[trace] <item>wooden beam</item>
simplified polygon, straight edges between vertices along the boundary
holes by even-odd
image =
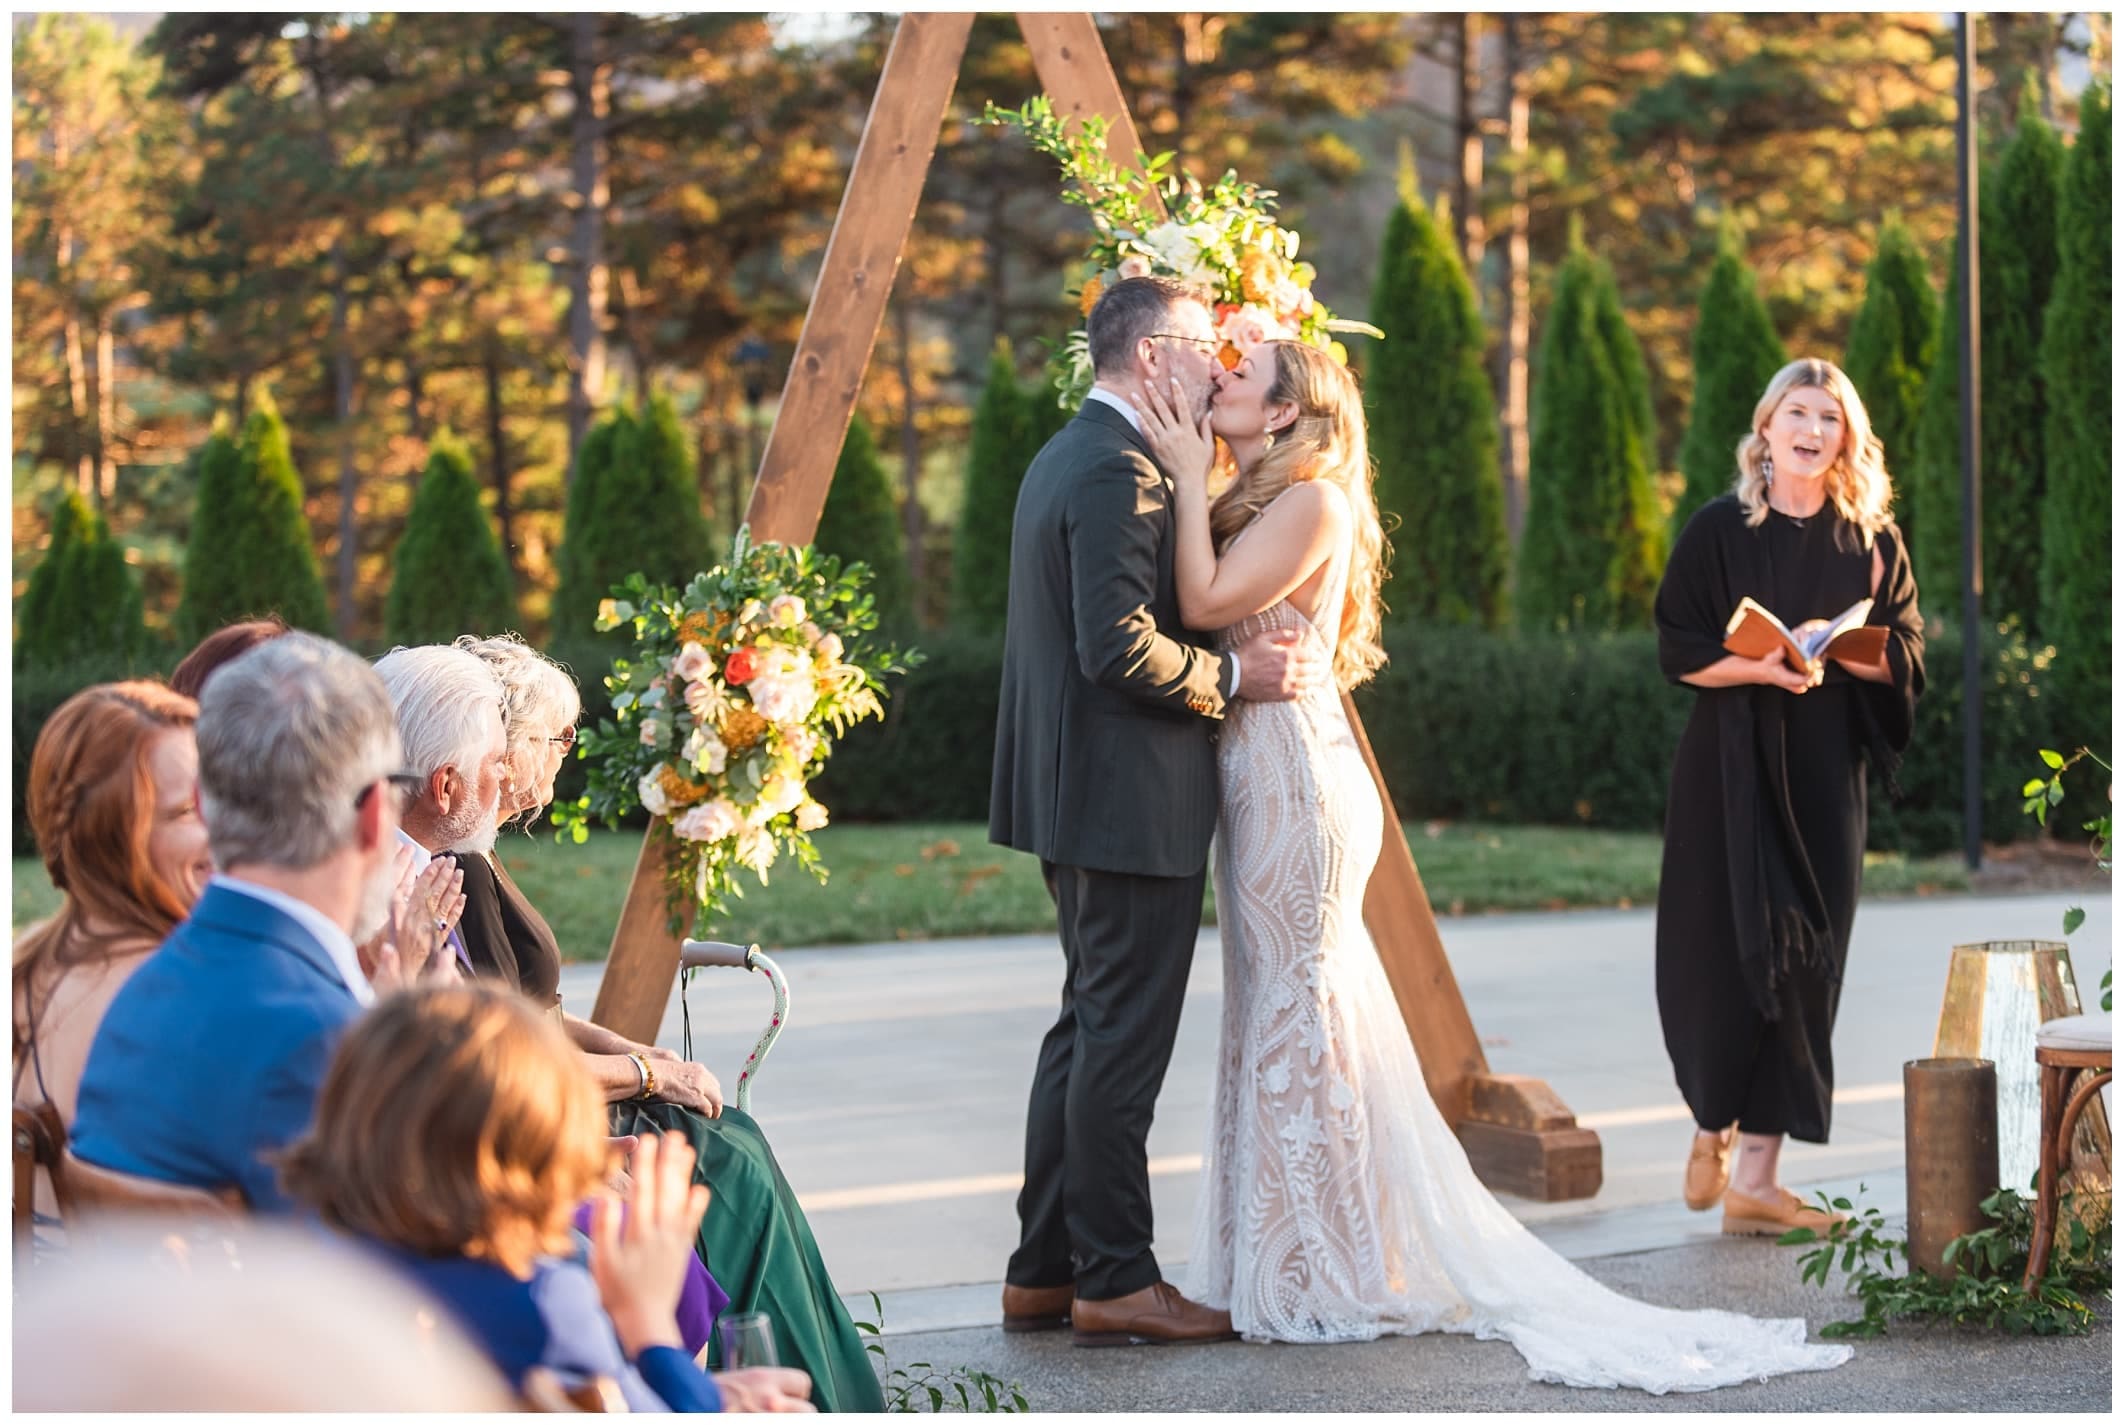
[[[969,37],[973,14],[908,13],[898,22],[808,311],[746,516],[755,540],[799,544],[809,542],[822,511],[834,464],[847,431]]]
[[[816,530],[836,459],[854,409],[970,33],[973,15],[910,13],[900,19],[880,78],[745,517],[755,540],[807,544]],[[646,836],[612,943],[592,1019],[638,1042],[654,1042],[678,971],[679,944],[668,928],[662,838]]]

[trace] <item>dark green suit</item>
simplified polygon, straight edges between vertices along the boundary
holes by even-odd
[[[990,840],[1039,856],[1056,906],[1066,965],[1061,1014],[1043,1041],[1029,1104],[1021,1243],[1005,1274],[1017,1286],[1074,1285],[1087,1300],[1121,1297],[1157,1281],[1145,1143],[1176,1035],[1200,914],[1208,848],[1218,812],[1214,736],[1233,679],[1233,661],[1181,627],[1175,586],[1171,486],[1124,415],[1089,400],[1035,458],[1020,489],[1013,526],[1008,613],[991,801]]]

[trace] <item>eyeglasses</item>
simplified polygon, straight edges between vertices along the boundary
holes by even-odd
[[[1167,339],[1205,346],[1214,349],[1222,345],[1221,339],[1215,338],[1201,338],[1172,333],[1154,333],[1150,339]]]
[[[570,750],[577,744],[577,729],[571,726],[564,729],[561,734],[546,738],[548,742],[559,745],[564,751]]]
[[[389,784],[397,796],[397,809],[402,812],[406,805],[418,796],[427,780],[418,774],[406,771],[385,774],[378,780]],[[358,810],[364,806],[374,792],[377,782],[372,781],[356,796],[354,804]]]

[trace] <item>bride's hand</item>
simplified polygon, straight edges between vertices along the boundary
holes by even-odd
[[[1176,377],[1168,389],[1161,389],[1163,382],[1145,382],[1139,413],[1143,420],[1145,438],[1158,462],[1177,479],[1188,478],[1206,482],[1215,458],[1215,438],[1211,432],[1210,414],[1206,408],[1197,423],[1191,423],[1183,413],[1184,391]]]

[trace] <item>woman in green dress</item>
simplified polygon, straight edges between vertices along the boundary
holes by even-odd
[[[828,1274],[800,1206],[757,1122],[724,1103],[712,1074],[665,1049],[634,1043],[586,1021],[562,1015],[578,1048],[634,1077],[604,1075],[613,1134],[684,1133],[697,1153],[696,1179],[711,1188],[711,1205],[700,1221],[697,1250],[735,1312],[764,1312],[773,1322],[782,1364],[806,1370],[813,1380],[813,1400],[821,1410],[882,1412],[886,1403],[869,1354]],[[533,819],[552,800],[555,775],[573,743],[581,698],[566,672],[515,637],[465,638],[456,642],[488,663],[503,686],[508,769],[498,817]],[[460,922],[467,958],[476,974],[513,984],[537,1004],[560,1015],[560,952],[554,933],[492,853],[467,850],[456,854],[465,871],[465,908]],[[711,1370],[721,1365],[719,1338],[709,1344]]]

